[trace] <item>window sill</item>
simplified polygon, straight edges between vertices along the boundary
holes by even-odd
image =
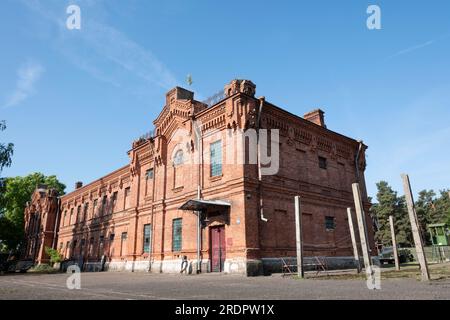
[[[173,188],[172,191],[172,192],[176,193],[182,191],[184,188],[184,186],[180,186],[180,187]]]
[[[210,176],[209,181],[212,182],[218,181],[222,179],[223,175],[222,173],[221,175],[217,176]]]

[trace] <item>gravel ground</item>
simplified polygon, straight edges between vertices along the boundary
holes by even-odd
[[[123,299],[127,300],[144,299],[193,299],[197,300],[214,299],[222,300],[237,299],[290,299],[414,299],[450,299],[450,280],[448,279],[423,283],[414,279],[386,279],[381,281],[381,290],[368,290],[365,281],[352,279],[348,280],[322,280],[312,279],[300,280],[288,277],[284,278],[278,275],[263,277],[247,277],[235,275],[212,274],[192,275],[176,275],[120,272],[105,272],[101,273],[81,273],[81,290],[69,290],[66,286],[67,274],[17,274],[0,276],[0,299],[80,299],[87,300],[102,299]]]

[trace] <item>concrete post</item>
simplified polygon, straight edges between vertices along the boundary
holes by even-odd
[[[372,271],[372,264],[371,259],[369,254],[369,250],[366,229],[366,223],[360,189],[358,183],[353,183],[352,186],[355,205],[357,219],[361,245],[366,273],[368,270]]]
[[[298,276],[303,279],[304,278],[303,261],[303,256],[302,249],[303,251],[302,242],[301,217],[301,211],[300,198],[299,196],[295,196],[295,216],[296,234],[296,238],[297,260],[297,266]]]
[[[403,184],[410,222],[416,249],[416,253],[418,258],[422,275],[422,281],[429,281],[430,279],[428,267],[426,257],[424,253],[422,238],[420,233],[418,220],[414,204],[413,196],[410,183],[409,176],[405,174],[401,175],[403,182]]]
[[[398,272],[400,269],[398,252],[397,247],[396,237],[394,225],[394,219],[392,215],[389,216],[389,221],[390,225],[392,242],[394,259],[395,261],[395,267]]]
[[[350,232],[353,250],[355,262],[357,267],[357,272],[360,273],[361,271],[361,267],[358,250],[356,239],[353,222],[352,216],[352,212],[351,208],[347,208],[348,221],[349,225]]]

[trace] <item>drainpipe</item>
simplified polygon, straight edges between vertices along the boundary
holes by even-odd
[[[193,124],[193,129],[196,134],[198,149],[199,156],[198,161],[199,165],[198,166],[198,178],[197,195],[197,199],[200,200],[201,198],[201,192],[203,166],[203,138],[202,133],[200,127],[195,127],[196,123],[195,120]],[[196,272],[197,274],[201,273],[201,230],[201,211],[197,211],[197,263]]]
[[[148,272],[151,272],[153,261],[154,263],[154,236],[155,232],[154,213],[155,189],[156,181],[156,166],[155,159],[154,157],[153,168],[153,172],[152,193],[152,197],[151,218],[151,227],[152,231],[151,236],[151,240],[149,256],[149,263]],[[155,155],[154,140],[150,141],[153,151],[153,155]]]
[[[196,272],[197,274],[201,273],[201,262],[200,258],[201,238],[201,213],[202,213],[199,209],[197,212],[197,268]],[[197,199],[200,200],[201,198],[201,193],[200,186],[199,184],[197,191]]]
[[[259,100],[259,108],[256,125],[257,135],[257,155],[258,177],[258,187],[259,201],[260,217],[262,221],[266,222],[269,220],[268,219],[264,217],[264,210],[262,192],[262,183],[261,162],[260,157],[261,153],[260,140],[260,136],[259,132],[261,127],[261,118],[263,106],[265,101],[265,97],[260,97]]]
[[[56,218],[54,226],[54,231],[53,235],[52,248],[54,249],[58,249],[54,246],[57,246],[57,232],[59,224],[60,207],[61,201],[60,197],[57,197],[57,207]]]
[[[360,156],[363,146],[363,141],[361,140],[357,142],[359,143],[356,155],[355,163],[356,175],[356,182],[359,183],[360,181],[359,164],[359,160]]]

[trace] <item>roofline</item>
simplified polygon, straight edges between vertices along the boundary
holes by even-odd
[[[63,200],[63,198],[69,197],[74,195],[77,193],[83,193],[87,191],[87,189],[91,188],[94,184],[98,183],[114,175],[127,168],[129,168],[129,164],[126,165],[101,177],[85,185],[84,185],[80,188],[76,189],[71,192],[64,195],[60,196],[61,200]]]

